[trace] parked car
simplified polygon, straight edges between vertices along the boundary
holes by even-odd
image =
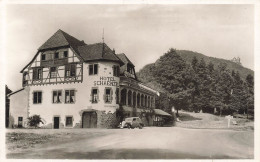
[[[133,128],[131,129],[137,128],[142,129],[144,125],[142,122],[142,120],[138,117],[128,117],[130,118],[126,118],[123,122],[122,121],[121,128],[130,128],[128,129]]]

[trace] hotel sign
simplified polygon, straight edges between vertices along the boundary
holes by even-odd
[[[118,86],[118,82],[116,81],[114,77],[100,77],[100,80],[96,81],[94,81],[94,86],[104,85],[111,86]]]

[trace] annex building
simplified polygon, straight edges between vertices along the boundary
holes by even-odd
[[[125,54],[115,54],[115,51],[110,49],[105,43],[87,44],[75,38],[59,29],[55,34],[48,39],[38,50],[31,60],[21,71],[23,78],[22,82],[23,88],[9,95],[10,101],[9,127],[26,127],[27,117],[35,115],[40,115],[44,123],[39,126],[46,128],[108,128],[115,127],[122,120],[118,116],[118,109],[122,110],[124,117],[139,116],[147,127],[153,125],[160,119],[160,116],[169,116],[171,115],[161,110],[155,109],[155,98],[159,93],[137,80],[134,64],[129,60]]]

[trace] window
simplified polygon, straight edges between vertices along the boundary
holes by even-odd
[[[33,104],[38,104],[42,103],[42,92],[38,91],[39,92],[34,92],[33,95]]]
[[[92,89],[92,103],[97,103],[98,101],[98,90],[96,89]]]
[[[93,65],[89,65],[89,75],[93,75],[98,74],[98,64],[91,64]]]
[[[65,103],[75,103],[75,90],[65,90]]]
[[[56,52],[55,55],[55,59],[59,59],[59,52]]]
[[[28,72],[24,72],[23,75],[23,84],[27,85],[28,83],[29,78],[28,77]]]
[[[72,77],[76,76],[76,64],[69,64],[65,66],[65,77]]]
[[[23,117],[18,117],[18,121],[23,121]]]
[[[33,71],[33,80],[38,80],[42,79],[42,69],[40,68],[34,68]]]
[[[66,117],[66,127],[72,127],[73,125],[73,118],[71,117]]]
[[[111,98],[111,89],[110,88],[106,88],[105,91],[105,103],[110,103],[112,101]]]
[[[53,91],[53,103],[61,103],[62,93],[62,91],[60,90],[56,90],[58,91]]]
[[[115,76],[119,77],[120,75],[120,70],[119,66],[113,66],[113,76]]]
[[[53,58],[53,54],[49,53],[50,54],[46,54],[46,60],[52,60]]]
[[[64,58],[67,58],[68,56],[68,51],[64,51],[63,54]]]
[[[56,76],[56,67],[51,67],[50,70],[50,78],[55,78]]]
[[[46,55],[44,54],[41,55],[41,60],[44,61],[46,60]]]

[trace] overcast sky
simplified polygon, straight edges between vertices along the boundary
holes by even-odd
[[[20,72],[25,65],[31,60],[36,53],[38,48],[60,28],[64,31],[88,44],[102,42],[102,30],[105,29],[105,42],[111,49],[115,49],[116,53],[125,53],[128,57],[136,66],[136,71],[139,71],[144,65],[154,62],[170,48],[195,51],[209,56],[226,59],[231,59],[234,57],[240,57],[243,65],[248,68],[254,69],[254,10],[253,5],[8,5],[6,13],[7,15],[6,30],[6,78],[7,84],[12,90],[16,90],[22,87],[22,75]]]

